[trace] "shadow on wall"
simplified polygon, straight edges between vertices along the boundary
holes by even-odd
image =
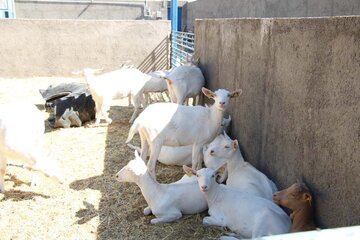
[[[169,46],[170,42],[169,37],[167,37],[162,40],[150,54],[144,59],[142,63],[139,64],[137,68],[141,71],[145,73],[147,73],[158,70],[163,70],[171,68],[169,64],[170,60],[169,61],[170,51]]]

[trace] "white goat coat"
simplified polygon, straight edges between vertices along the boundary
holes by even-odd
[[[213,142],[209,144],[204,152],[204,161],[206,166],[212,169],[217,169],[225,163],[227,163],[226,171],[227,173],[227,177],[226,184],[231,187],[250,194],[272,200],[272,194],[278,190],[274,182],[270,180],[267,176],[247,162],[245,162],[238,146],[235,150],[232,144],[234,142],[227,136],[219,135]],[[213,154],[209,153],[213,150]]]
[[[42,140],[45,129],[44,122],[44,117],[40,110],[35,105],[23,102],[25,103],[9,103],[0,106],[0,192],[4,192],[4,178],[7,161],[8,159],[17,160],[27,164],[27,168],[40,172],[61,182],[63,181],[63,177],[58,168],[57,164],[45,156],[42,152]],[[38,180],[34,175],[32,181],[32,185],[35,185]]]
[[[169,74],[170,70],[166,71],[166,70],[162,71],[157,71],[149,73],[149,74],[152,78],[145,83],[143,90],[144,93],[153,92],[162,92],[166,90],[167,90],[167,86],[166,81],[163,77]]]
[[[267,199],[272,200],[272,195],[278,190],[274,182],[270,180],[267,176],[254,167],[249,163],[244,161],[244,159],[238,155],[232,159],[228,161],[227,167],[228,177],[226,183],[227,185],[244,192]],[[240,151],[237,152],[241,155]]]
[[[96,104],[96,124],[99,124],[100,120],[99,118],[101,113],[105,118],[108,123],[111,123],[111,119],[109,119],[106,113],[110,107],[111,100],[125,98],[129,96],[133,97],[134,106],[135,108],[132,116],[129,122],[133,122],[133,121],[137,116],[140,110],[141,104],[146,105],[142,90],[147,81],[148,81],[153,77],[143,73],[137,69],[133,68],[124,68],[96,76],[91,72],[91,69],[84,69],[85,76],[89,87],[89,89]]]
[[[205,83],[204,77],[200,69],[196,66],[180,66],[173,69],[170,73],[166,75],[166,78],[172,80],[172,83],[167,82],[168,89],[170,97],[172,102],[180,104],[183,104],[186,98],[195,97],[201,94],[201,90]]]
[[[212,225],[226,227],[246,238],[254,238],[269,235],[281,234],[289,232],[291,227],[291,222],[289,217],[280,207],[269,200],[239,191],[223,184],[217,184],[211,176],[214,172],[214,170],[208,169],[202,169],[196,172],[199,174],[198,183],[200,188],[205,186],[207,187],[207,191],[203,193],[208,203],[209,208],[208,212],[210,216],[203,219],[203,223],[206,225]]]
[[[210,108],[206,108],[201,106],[194,106],[190,107],[172,103],[156,103],[151,105],[144,111],[143,111],[135,121],[131,128],[127,142],[131,140],[136,131],[141,131],[145,130],[147,133],[147,138],[151,141],[161,139],[162,144],[168,146],[185,146],[193,143],[200,144],[204,144],[210,142],[215,137],[217,132],[221,125],[222,115],[213,117],[212,114],[217,114],[210,111]],[[206,128],[204,127],[205,123],[205,119],[208,120],[212,118],[214,121],[210,124],[211,127],[206,124]]]
[[[161,184],[154,180],[147,170],[145,164],[137,155],[137,159],[130,161],[127,166],[126,166],[117,173],[117,179],[121,182],[134,182],[139,186],[148,206],[144,211],[145,215],[152,213],[157,217],[151,220],[152,224],[168,222],[174,221],[182,217],[183,214],[192,214],[199,213],[207,209],[207,203],[203,195],[200,191],[195,177],[191,178],[185,175],[177,182],[169,184]],[[133,163],[139,164],[143,165],[141,170],[138,169],[130,174],[126,172]],[[134,172],[139,172],[135,174]]]
[[[192,145],[192,166],[197,169],[201,168],[202,161],[200,158],[201,149],[203,145],[212,141],[218,133],[226,110],[229,104],[231,98],[239,96],[242,91],[238,90],[231,93],[223,89],[219,89],[214,92],[205,88],[201,89],[207,97],[214,99],[214,103],[211,107],[193,106],[185,106],[173,103],[156,103],[151,105],[142,112],[134,122],[130,129],[128,137],[126,142],[128,143],[133,137],[136,132],[139,132],[141,141],[141,158],[145,160],[150,148],[150,158],[148,164],[149,170],[154,178],[156,178],[155,169],[157,160],[163,145],[168,146],[181,146]]]
[[[192,154],[192,148],[191,144],[186,146],[172,147],[166,146],[162,146],[158,159],[158,161],[166,165],[176,165],[178,166],[187,165],[191,164],[192,160],[191,156]],[[131,144],[126,144],[131,148],[136,150],[140,153],[141,152],[141,148],[133,145]]]
[[[175,165],[179,166],[186,165],[190,165],[192,162],[192,145],[188,145],[184,146],[179,146],[175,147],[169,146],[162,146],[158,159],[158,161],[166,165]],[[226,119],[224,118],[222,125],[219,132],[223,132],[229,125],[231,120],[231,118]],[[141,150],[140,148],[130,144],[127,144],[130,148],[137,150],[140,154]],[[219,137],[218,135],[213,141],[212,143],[216,141]],[[215,168],[210,167],[210,168],[215,169],[220,166],[220,165]]]

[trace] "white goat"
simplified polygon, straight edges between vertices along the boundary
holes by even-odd
[[[222,167],[216,170],[205,168],[196,171],[184,165],[184,171],[196,175],[199,187],[206,199],[209,208],[208,212],[210,216],[203,218],[203,224],[209,226],[214,226],[227,227],[232,231],[246,238],[255,238],[268,235],[280,234],[289,232],[291,227],[291,222],[289,216],[278,206],[269,200],[262,198],[240,191],[234,189],[228,186],[222,184],[218,184],[215,180],[217,175],[221,173]]]
[[[206,166],[215,170],[226,162],[227,164],[227,171],[228,177],[226,183],[229,186],[248,193],[271,200],[272,200],[273,193],[277,191],[276,185],[264,174],[258,170],[249,163],[245,161],[240,151],[238,141],[236,140],[231,140],[224,131],[224,135],[219,135],[216,142],[214,141],[208,145],[207,149],[204,153],[204,161]]]
[[[83,71],[91,93],[96,106],[96,117],[95,126],[99,126],[101,114],[109,125],[113,121],[108,117],[108,113],[110,106],[112,100],[124,98],[131,96],[132,97],[135,109],[129,122],[132,123],[139,113],[140,111],[141,105],[146,106],[145,100],[141,90],[147,81],[151,79],[151,76],[142,72],[135,68],[130,68],[125,66],[118,70],[96,76],[93,74],[99,70],[85,68]]]
[[[204,85],[205,81],[204,77],[200,69],[196,66],[190,65],[192,66],[187,66],[183,66],[175,67],[170,73],[165,76],[166,81],[168,88],[170,98],[173,103],[183,104],[186,98],[191,98],[197,97],[195,102],[193,102],[193,105],[198,105],[199,101],[199,95],[201,94],[201,90]]]
[[[179,146],[175,147],[167,146],[162,146],[158,159],[158,161],[166,165],[175,165],[179,166],[186,165],[190,165],[192,162],[192,145],[188,145],[184,146]],[[220,129],[223,131],[229,127],[231,120],[230,114],[228,118],[224,118]],[[134,149],[141,153],[141,148],[133,145],[131,144],[127,144],[130,148]],[[214,141],[218,138],[217,136]]]
[[[145,83],[144,87],[143,87],[142,91],[146,97],[147,101],[147,104],[151,104],[150,93],[155,93],[155,94],[159,93],[162,94],[168,89],[167,86],[166,80],[162,77],[164,77],[171,72],[171,68],[170,70],[160,70],[148,73],[151,77],[151,79]],[[162,96],[162,101],[165,101]]]
[[[199,213],[207,209],[207,203],[203,195],[199,190],[196,179],[189,179],[189,177],[184,177],[177,182],[170,184],[160,184],[151,177],[145,164],[138,154],[135,150],[135,159],[131,161],[116,174],[117,180],[121,182],[134,182],[139,186],[144,197],[148,205],[144,210],[144,215],[148,215],[152,213],[157,217],[151,220],[151,224],[171,222],[181,218],[183,214],[192,214]]]
[[[215,93],[203,87],[203,92],[206,96],[215,100],[214,104],[208,108],[200,106],[185,106],[173,103],[156,103],[151,105],[144,110],[134,122],[130,129],[126,143],[130,142],[136,132],[139,132],[141,141],[141,157],[144,161],[148,155],[148,151],[150,147],[150,158],[148,164],[149,170],[153,177],[156,178],[155,172],[156,162],[160,153],[162,146],[181,146],[192,145],[192,167],[201,169],[202,163],[199,158],[200,152],[203,145],[213,140],[216,136],[222,123],[225,112],[229,104],[230,98],[236,97],[241,94],[241,89],[230,93],[229,91],[222,89],[217,90]]]
[[[0,192],[4,192],[4,177],[8,159],[18,160],[28,164],[23,167],[26,169],[41,173],[62,183],[63,179],[56,162],[44,155],[41,150],[41,143],[45,129],[43,115],[39,109],[32,104],[26,103],[11,103],[0,106]],[[36,185],[38,179],[33,175],[32,185]]]

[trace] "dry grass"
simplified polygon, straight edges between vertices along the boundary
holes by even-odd
[[[53,130],[49,128],[45,135],[46,152],[59,160],[67,181],[64,185],[60,185],[46,178],[42,178],[41,186],[30,188],[31,174],[23,169],[15,167],[8,167],[5,179],[6,194],[0,194],[0,239],[108,239],[216,239],[223,233],[218,229],[203,227],[201,222],[206,212],[196,215],[186,216],[172,224],[150,225],[148,221],[155,216],[143,216],[143,209],[146,203],[138,187],[132,183],[118,183],[113,176],[133,157],[133,151],[124,144],[130,126],[128,122],[132,112],[131,107],[113,105],[110,111],[110,115],[114,121],[111,125],[94,128],[85,127]],[[40,78],[31,79],[0,79],[0,103],[12,100],[25,100],[41,106],[44,102],[37,89],[44,88],[51,84],[74,81],[80,79]],[[171,182],[180,178],[182,174],[181,167],[170,167],[158,164],[157,170],[159,181],[164,182]],[[133,142],[139,146],[139,139],[137,135]]]

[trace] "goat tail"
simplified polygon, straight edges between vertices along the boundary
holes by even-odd
[[[129,143],[131,141],[135,134],[136,133],[138,132],[139,124],[137,120],[139,119],[137,117],[133,123],[129,131],[129,134],[127,139],[125,143]]]

